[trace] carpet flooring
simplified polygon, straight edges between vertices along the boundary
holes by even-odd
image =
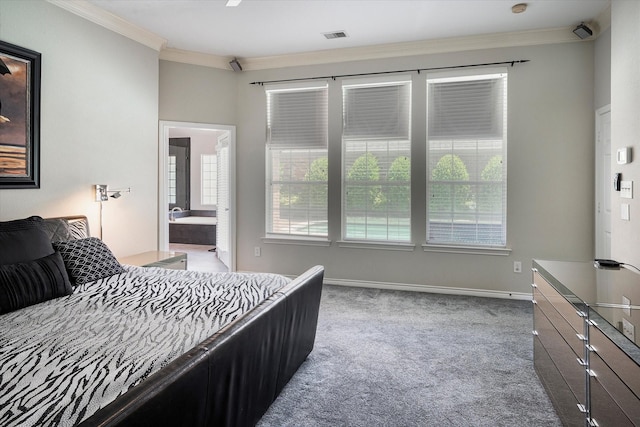
[[[259,423],[259,427],[316,426],[562,426],[533,368],[532,333],[532,308],[530,302],[510,300],[333,286],[324,285],[315,348]]]

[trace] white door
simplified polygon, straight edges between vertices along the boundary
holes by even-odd
[[[600,108],[596,112],[596,213],[595,257],[607,259],[611,258],[611,246],[612,200],[613,177],[611,169],[612,164],[611,147],[611,110],[610,106]]]
[[[232,263],[231,257],[232,255],[230,237],[230,191],[229,187],[230,183],[229,175],[230,171],[229,164],[230,159],[229,154],[229,132],[218,138],[218,142],[216,150],[217,154],[217,204],[216,251],[218,257],[231,271]]]

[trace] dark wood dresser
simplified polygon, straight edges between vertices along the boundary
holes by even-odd
[[[624,268],[616,269],[597,269],[592,262],[573,262],[533,260],[534,347],[534,366],[563,423],[567,426],[640,426],[640,327],[640,274]]]

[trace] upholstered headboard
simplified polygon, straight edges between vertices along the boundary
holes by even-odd
[[[44,219],[45,230],[52,242],[57,241],[61,241],[84,238],[90,236],[89,224],[86,216],[78,215],[74,216],[70,216],[49,218]]]

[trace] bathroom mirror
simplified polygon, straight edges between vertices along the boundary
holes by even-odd
[[[169,138],[169,158],[168,162],[169,190],[169,210],[178,207],[184,210],[190,210],[190,148],[191,142],[189,137],[183,137],[179,138]]]

